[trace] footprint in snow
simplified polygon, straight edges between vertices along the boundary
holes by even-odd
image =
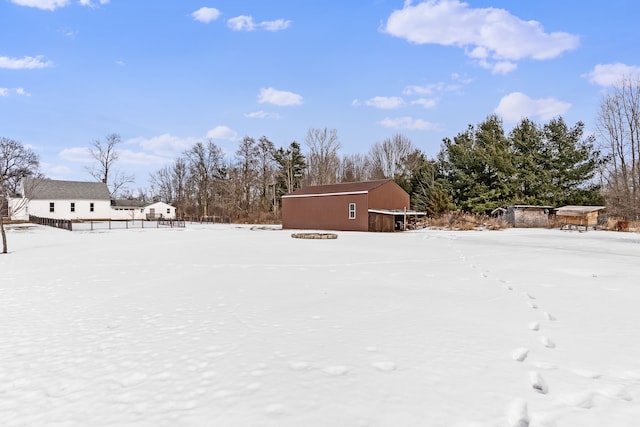
[[[532,301],[528,301],[527,304],[530,308],[534,309],[538,309],[538,305],[534,302]]]
[[[123,375],[115,380],[123,387],[130,387],[135,386],[143,382],[147,379],[147,375],[141,372],[135,372]]]
[[[341,376],[345,375],[349,372],[349,368],[345,366],[339,365],[335,366],[333,366],[323,369],[323,372],[328,375],[333,376]]]
[[[302,361],[293,361],[289,362],[289,368],[295,371],[299,371],[306,370],[310,368],[310,364],[308,362]]]
[[[560,400],[569,406],[586,409],[592,409],[595,405],[595,401],[596,393],[592,391],[589,391],[585,393],[577,393],[561,397]]]
[[[526,292],[524,292],[523,295],[527,298],[533,300],[537,299],[536,298],[536,297],[531,295]]]
[[[528,326],[530,330],[534,331],[538,331],[540,329],[540,325],[539,322],[537,322],[533,321],[535,322],[530,322]]]
[[[380,371],[387,371],[385,372],[393,371],[397,369],[397,365],[393,362],[386,361],[383,361],[379,362],[375,362],[370,365]]]
[[[551,321],[555,321],[556,319],[556,317],[547,312],[543,312],[543,314],[547,320]]]
[[[527,357],[529,350],[529,349],[522,347],[515,349],[512,354],[512,359],[516,361],[520,362],[524,361]]]
[[[554,342],[549,338],[546,336],[542,336],[540,340],[543,345],[548,348],[555,348],[556,346]]]
[[[286,410],[286,406],[281,404],[272,404],[265,407],[265,411],[268,415],[275,416],[279,416],[285,414]]]
[[[629,402],[633,400],[633,397],[624,386],[620,385],[615,385],[608,387],[601,390],[600,393],[604,396],[611,399],[617,399]]]
[[[515,399],[510,405],[507,412],[507,427],[529,427],[530,420],[529,419],[527,403],[521,399]]]
[[[536,391],[542,394],[548,394],[548,387],[546,383],[540,374],[536,371],[532,371],[529,373],[529,377],[532,388]]]
[[[601,373],[585,369],[572,369],[571,372],[575,373],[575,374],[585,378],[594,379],[598,379],[602,377]]]

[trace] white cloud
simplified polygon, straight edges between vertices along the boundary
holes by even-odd
[[[260,110],[258,111],[252,112],[244,114],[244,116],[248,118],[267,119],[279,119],[283,117],[280,114],[267,112]]]
[[[124,150],[120,150],[120,155],[118,161],[125,164],[148,165],[157,164],[159,165],[167,163],[170,159],[166,157],[156,155],[138,151],[135,151],[127,149],[122,149]]]
[[[290,26],[292,21],[288,20],[280,19],[272,21],[265,21],[257,23],[254,22],[253,17],[244,15],[241,15],[227,20],[227,26],[234,31],[253,31],[257,29],[263,29],[267,31],[278,31],[286,29]]]
[[[202,7],[191,14],[194,20],[204,23],[209,23],[213,21],[217,20],[221,13],[218,9],[214,8],[206,7]]]
[[[436,93],[444,91],[445,87],[445,84],[441,82],[437,83],[429,84],[421,86],[417,85],[412,85],[408,86],[403,90],[403,94],[408,95],[415,95],[413,94],[422,95],[432,95]]]
[[[239,140],[238,133],[230,128],[226,126],[217,126],[207,132],[207,138],[222,140],[235,141]]]
[[[253,31],[256,26],[251,16],[240,15],[236,17],[228,19],[227,22],[227,26],[231,29],[235,31]]]
[[[267,103],[279,106],[290,106],[301,105],[303,102],[303,98],[301,95],[286,91],[281,91],[271,87],[260,89],[260,93],[258,97],[258,103]]]
[[[90,163],[96,161],[90,154],[87,147],[74,147],[70,148],[64,149],[57,154],[61,159],[72,162],[86,163]]]
[[[61,179],[70,174],[72,171],[68,166],[60,165],[54,166],[47,164],[42,164],[45,174],[53,179]]]
[[[198,140],[194,138],[183,138],[168,134],[163,134],[158,136],[147,138],[140,137],[127,140],[126,143],[129,145],[136,145],[140,147],[144,150],[153,153],[154,155],[161,156],[175,157],[181,154],[186,150],[195,144]]]
[[[45,68],[53,66],[53,63],[50,61],[44,61],[42,56],[33,57],[29,56],[26,56],[22,58],[12,58],[4,56],[0,56],[0,68],[11,69],[34,69]]]
[[[66,27],[56,30],[65,36],[70,38],[73,39],[79,34],[79,31]]]
[[[68,0],[9,0],[14,4],[21,6],[31,7],[40,9],[53,11],[57,8],[64,7],[68,5],[70,1]]]
[[[264,21],[259,24],[260,27],[267,31],[271,31],[272,32],[284,30],[290,26],[292,21],[283,19],[279,19],[274,21]]]
[[[393,36],[405,39],[414,44],[436,44],[463,48],[466,55],[475,60],[483,67],[487,67],[497,74],[513,71],[516,67],[515,61],[527,58],[542,60],[554,58],[567,51],[575,49],[579,43],[579,36],[564,32],[547,33],[539,22],[522,20],[503,9],[493,8],[472,8],[466,3],[456,0],[429,0],[413,5],[407,0],[402,9],[394,11],[389,17],[383,31]]]
[[[58,8],[66,7],[70,4],[70,0],[9,0],[14,4],[21,6],[31,7],[40,9],[53,11]],[[109,3],[109,0],[100,0],[96,1],[88,0],[78,0],[78,4],[82,6],[92,7],[93,8],[99,5],[104,5]]]
[[[422,119],[416,119],[411,117],[405,116],[406,117],[392,118],[388,117],[382,120],[378,123],[384,127],[399,130],[437,130],[438,126],[435,124],[426,121]]]
[[[399,97],[389,97],[377,96],[370,99],[364,101],[354,100],[351,105],[362,105],[369,106],[381,109],[393,109],[401,107],[406,104],[403,99]]]
[[[597,64],[592,71],[583,76],[584,77],[588,78],[589,82],[605,87],[610,87],[620,82],[624,78],[640,78],[640,66],[633,66],[620,63],[614,63],[612,64]]]
[[[99,0],[97,3],[91,0],[79,0],[78,3],[83,6],[87,6],[93,8],[98,7],[98,3],[100,5],[104,5],[109,3],[109,0]]]
[[[425,108],[434,108],[437,104],[437,100],[435,99],[423,98],[419,98],[411,102],[412,105],[419,105]]]
[[[22,96],[27,96],[27,97],[31,96],[31,94],[25,91],[25,89],[21,87],[15,88],[6,88],[0,87],[0,97],[7,97],[13,95],[11,94]]]
[[[516,122],[525,117],[529,118],[538,117],[543,120],[549,120],[565,113],[571,108],[571,104],[552,98],[533,99],[522,93],[518,92],[514,92],[503,97],[500,101],[498,106],[495,110],[495,113],[502,117],[506,122]]]

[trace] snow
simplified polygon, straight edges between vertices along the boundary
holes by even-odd
[[[628,233],[546,230],[460,231],[425,230],[388,234],[339,232],[336,240],[291,239],[291,232],[267,227],[187,224],[185,229],[142,229],[72,232],[36,226],[8,228],[10,254],[0,256],[0,426],[10,426],[423,426],[544,427],[635,426],[640,424],[640,236]]]

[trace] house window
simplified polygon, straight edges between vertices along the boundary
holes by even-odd
[[[354,203],[349,203],[349,219],[356,219],[356,204]]]
[[[94,203],[92,202],[90,202],[90,206],[89,208],[90,212],[94,212]]]
[[[170,214],[171,213],[170,208],[167,208],[167,214]]]
[[[71,212],[75,212],[75,202],[71,202],[70,205],[70,210]]]
[[[55,204],[54,202],[50,202],[49,207],[49,212],[54,212],[55,210]]]

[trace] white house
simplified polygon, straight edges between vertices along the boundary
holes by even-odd
[[[146,220],[161,219],[176,219],[176,208],[164,202],[158,202],[150,203],[133,200],[114,200],[112,203],[112,208],[114,212],[113,217],[115,219],[142,219]]]
[[[125,200],[112,200],[106,183],[94,182],[65,181],[46,179],[35,179],[27,178],[22,180],[18,194],[9,200],[10,217],[13,219],[26,220],[32,215],[45,218],[75,220],[109,220],[158,219],[176,219],[176,209],[172,206],[162,202],[148,203]]]
[[[30,215],[47,218],[60,219],[110,219],[112,214],[110,193],[105,183],[95,182],[62,181],[58,180],[24,178],[21,183],[19,192],[15,197],[10,199],[10,215],[12,219],[28,219]]]

